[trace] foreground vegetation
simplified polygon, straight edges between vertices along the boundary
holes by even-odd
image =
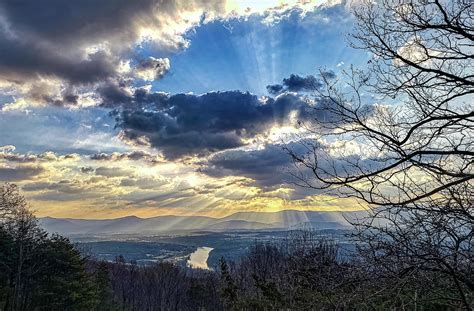
[[[336,244],[321,239],[307,231],[290,232],[288,238],[276,244],[256,244],[250,248],[247,254],[237,261],[228,262],[222,257],[218,271],[198,270],[180,267],[166,262],[144,267],[127,262],[120,256],[113,262],[95,261],[82,255],[67,239],[58,235],[49,235],[38,226],[38,221],[28,209],[26,202],[15,185],[6,184],[0,190],[0,310],[251,310],[289,309],[293,310],[376,309],[384,310],[390,308],[420,310],[469,308],[474,301],[473,293],[467,284],[461,284],[461,292],[453,279],[448,278],[438,271],[418,270],[407,271],[404,261],[394,262],[390,272],[376,261],[369,261],[360,253],[353,257],[341,256],[340,250]],[[457,266],[458,271],[472,271],[471,263],[467,262],[465,266]],[[472,283],[473,274],[466,274]],[[365,251],[365,247],[360,247],[359,252]]]

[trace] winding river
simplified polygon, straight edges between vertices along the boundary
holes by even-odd
[[[191,254],[189,259],[186,264],[190,267],[204,269],[210,269],[207,263],[208,257],[209,257],[209,253],[214,249],[210,247],[198,247],[196,251]]]

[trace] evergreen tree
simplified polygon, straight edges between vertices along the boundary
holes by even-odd
[[[93,283],[90,277],[85,270],[85,260],[80,253],[71,243],[68,239],[58,235],[54,235],[44,242],[41,256],[46,259],[42,264],[40,276],[37,278],[38,282],[35,292],[34,299],[34,304],[41,308],[52,310],[90,310],[97,302],[97,294]]]
[[[236,306],[237,298],[237,287],[231,275],[229,267],[223,256],[219,262],[219,267],[220,267],[222,287],[221,291],[221,295],[223,299],[226,309],[231,308]]]
[[[36,218],[28,209],[26,201],[15,185],[6,184],[0,188],[0,310],[90,310],[97,304],[97,294],[90,277],[85,271],[85,259],[67,238],[55,234],[50,236],[40,227]]]
[[[95,275],[95,287],[97,292],[97,296],[98,300],[96,310],[115,310],[117,309],[113,300],[113,293],[110,282],[109,275],[109,270],[107,262],[103,261],[100,261],[97,266],[97,269]]]

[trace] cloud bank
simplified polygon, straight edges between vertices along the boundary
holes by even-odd
[[[122,108],[117,118],[117,126],[122,129],[122,138],[137,145],[148,145],[159,149],[167,159],[173,159],[189,156],[203,155],[213,152],[240,147],[250,144],[257,137],[268,133],[271,128],[290,125],[298,120],[310,120],[313,115],[313,110],[310,104],[295,94],[288,93],[272,98],[260,98],[255,95],[238,91],[206,93],[202,95],[182,94],[171,95],[157,94],[141,94],[129,99],[128,103],[136,103]]]

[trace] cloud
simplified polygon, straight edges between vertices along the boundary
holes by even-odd
[[[115,152],[107,154],[108,153],[99,153],[91,155],[90,158],[91,160],[102,161],[110,161],[112,162],[125,160],[136,161],[143,160],[154,164],[164,162],[160,157],[141,150],[136,150],[134,151],[121,153]]]
[[[260,186],[269,187],[284,184],[288,177],[288,169],[291,162],[290,156],[283,150],[283,146],[279,145],[267,145],[262,148],[254,150],[231,150],[217,153],[211,156],[202,172],[214,177],[235,176],[244,176],[252,179]]]
[[[121,180],[120,186],[125,187],[136,187],[142,189],[152,189],[157,188],[160,186],[167,185],[168,181],[164,179],[158,179],[150,177],[144,177],[142,178],[125,178]]]
[[[7,153],[1,153],[0,151],[0,160],[5,160],[9,162],[13,162],[28,163],[37,162],[38,159],[36,155],[26,155]]]
[[[291,74],[289,78],[284,78],[281,84],[267,85],[267,91],[271,94],[279,94],[285,92],[305,92],[314,91],[322,87],[323,85],[322,77],[329,79],[335,78],[334,72],[330,71],[322,71],[317,77],[310,75],[303,77],[296,74]]]
[[[26,191],[51,190],[64,193],[73,194],[79,194],[84,191],[85,191],[83,183],[77,180],[61,180],[57,182],[43,182],[33,183],[23,186],[22,189]]]
[[[0,181],[21,181],[30,179],[39,175],[45,171],[41,166],[18,166],[16,167],[0,167]]]
[[[170,62],[168,58],[159,58],[149,57],[149,58],[139,61],[138,65],[136,66],[135,73],[136,76],[144,80],[149,81],[157,80],[163,77],[170,69]]]
[[[85,167],[80,167],[80,172],[84,174],[92,173],[94,172],[94,168],[89,166]]]
[[[276,190],[280,187],[291,189],[291,193],[287,193],[287,197],[299,198],[314,194],[315,190],[306,191],[298,191],[292,183],[296,182],[295,176],[305,176],[310,180],[314,178],[311,171],[307,168],[296,166],[288,152],[290,150],[295,153],[303,156],[308,154],[308,150],[314,150],[318,155],[323,146],[318,142],[311,139],[299,139],[287,143],[267,144],[258,148],[251,149],[247,148],[228,150],[216,153],[209,157],[207,161],[202,163],[201,171],[206,174],[213,177],[220,178],[227,176],[237,176],[249,178],[253,181],[249,184],[255,186],[268,190]]]
[[[79,201],[83,202],[92,199],[97,199],[102,198],[106,195],[111,195],[113,192],[113,187],[103,183],[99,185],[88,182],[85,180],[71,179],[73,180],[66,180],[62,179],[54,182],[47,181],[31,183],[22,186],[22,190],[33,193],[28,196],[35,200],[44,201],[55,201],[64,202]]]
[[[342,122],[338,106],[331,100],[322,98],[308,99],[295,93],[287,92],[280,94],[275,97],[259,97],[251,93],[238,91],[212,92],[200,95],[188,94],[178,94],[172,95],[156,92],[151,92],[141,89],[132,94],[123,92],[121,97],[116,95],[117,102],[112,101],[113,96],[107,92],[104,104],[111,107],[116,106],[116,127],[121,129],[120,138],[127,143],[137,146],[151,147],[160,151],[163,157],[168,160],[198,156],[206,156],[215,152],[243,147],[258,141],[268,142],[274,140],[271,136],[274,129],[289,128],[295,128],[303,123],[309,126],[317,126],[318,121],[334,124]]]
[[[2,74],[0,81],[0,91],[14,97],[14,101],[3,109],[20,109],[29,105],[86,106],[97,104],[93,94],[97,88],[114,81],[118,83],[128,80],[140,79],[150,81],[163,77],[170,69],[169,59],[164,57],[187,47],[189,43],[186,34],[193,28],[217,19],[226,19],[248,17],[253,14],[260,14],[264,23],[271,24],[270,20],[277,21],[295,10],[302,15],[316,7],[316,1],[290,1],[282,5],[280,1],[268,1],[243,4],[232,0],[217,1],[197,0],[193,1],[175,0],[166,1],[152,0],[124,0],[96,2],[91,0],[77,1],[50,0],[47,4],[32,0],[20,1],[4,1],[0,3],[0,68]],[[145,48],[147,52],[147,58],[137,51]],[[133,67],[124,71],[124,63]]]
[[[33,1],[22,1],[21,4],[7,1],[0,4],[0,62],[1,79],[0,88],[5,93],[14,95],[16,105],[10,105],[9,109],[22,108],[27,105],[81,106],[81,98],[101,84],[111,79],[118,80],[131,78],[129,72],[120,72],[121,63],[135,57],[132,52],[136,45],[145,40],[151,41],[164,49],[181,49],[184,45],[181,34],[174,36],[170,35],[174,25],[166,20],[187,11],[182,6],[176,7],[171,3],[148,0],[127,1],[122,0],[100,3],[93,1],[68,1],[52,0],[47,5]],[[152,69],[145,66],[155,63],[155,78],[161,77],[170,69],[167,59],[151,59],[144,61],[135,61],[137,68],[133,72],[142,78],[149,78]],[[185,30],[193,25],[183,21],[186,26],[178,28],[184,34]],[[87,98],[87,103],[94,103],[93,98]]]
[[[267,91],[271,94],[278,94],[282,92],[284,88],[283,85],[277,84],[273,85],[268,85],[267,87]]]
[[[133,171],[128,169],[124,169],[119,167],[99,167],[95,169],[95,174],[100,176],[111,177],[115,177],[128,176],[133,175]]]
[[[404,44],[397,49],[397,54],[403,58],[413,63],[421,65],[422,64],[431,68],[434,64],[433,60],[437,57],[442,56],[443,52],[427,47],[426,43],[419,38],[415,36],[411,38]],[[393,64],[398,67],[406,66],[405,62],[397,58],[393,58]]]
[[[238,91],[212,92],[201,95],[183,94],[169,95],[161,94],[143,94],[127,97],[130,105],[122,108],[117,118],[117,126],[122,129],[122,138],[126,141],[139,145],[149,145],[161,151],[166,159],[174,159],[186,156],[201,155],[217,151],[235,148],[246,145],[258,136],[263,135],[274,126],[290,125],[298,120],[310,120],[314,115],[310,104],[294,94],[283,94],[274,98],[260,98],[255,95]]]
[[[109,81],[98,88],[97,92],[100,97],[101,102],[101,106],[108,108],[116,108],[119,106],[126,106],[131,109],[134,106],[140,107],[146,104],[160,103],[168,97],[168,94],[160,92],[155,92],[151,93],[145,88],[134,88],[125,82]]]
[[[18,42],[4,38],[0,38],[3,47],[0,51],[0,70],[2,70],[3,78],[12,81],[19,79],[30,80],[42,77],[55,77],[63,79],[73,84],[93,83],[114,75],[116,65],[107,53],[100,51],[78,57],[75,55],[64,55],[57,51],[44,47],[38,42],[38,46],[31,46],[26,42]]]
[[[170,30],[163,19],[170,18],[175,14],[180,14],[182,8],[173,6],[173,3],[144,0],[131,1],[123,0],[99,3],[92,1],[69,1],[53,0],[46,4],[31,0],[20,3],[7,1],[0,4],[0,15],[3,22],[0,31],[0,40],[2,47],[0,57],[0,67],[4,77],[22,77],[53,76],[60,77],[72,82],[89,83],[111,76],[114,72],[121,53],[132,48],[134,43],[140,40],[144,30],[154,26],[158,32],[166,32]]]
[[[0,152],[3,153],[8,153],[12,152],[16,150],[16,147],[13,145],[6,145],[4,146],[0,146]]]
[[[15,153],[15,146],[11,145],[0,147],[0,159],[7,162],[28,163],[44,162],[69,161],[76,161],[81,157],[75,153],[60,155],[50,151],[45,152],[36,154],[27,154]]]
[[[317,188],[321,186],[310,167],[293,162],[288,150],[307,160],[314,165],[313,159],[316,155],[318,159],[318,169],[328,172],[337,172],[341,177],[357,172],[357,167],[351,167],[349,163],[356,163],[366,169],[375,169],[382,164],[374,158],[363,158],[354,146],[343,146],[337,143],[324,143],[309,139],[303,139],[284,144],[269,144],[257,149],[240,149],[228,150],[216,153],[209,157],[202,165],[201,172],[211,177],[219,179],[232,176],[247,177],[251,180],[242,183],[248,187],[259,187],[258,196],[280,198],[287,200],[311,200],[314,196],[325,195],[329,198],[331,194]],[[327,157],[328,152],[338,152],[333,156]],[[296,185],[304,185],[304,187]]]

